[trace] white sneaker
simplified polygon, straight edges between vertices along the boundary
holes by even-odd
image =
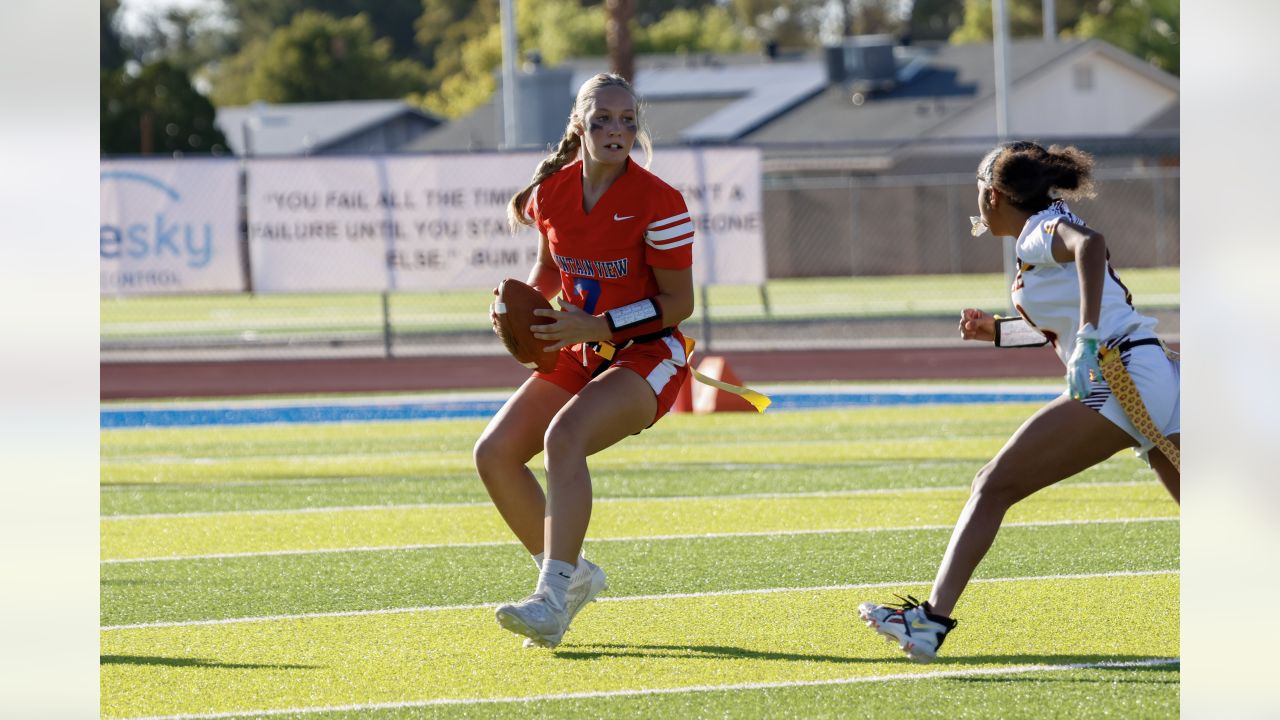
[[[585,605],[593,601],[600,592],[608,588],[606,575],[601,568],[583,558],[581,562],[587,564],[588,570],[584,572],[575,572],[566,594],[566,609],[568,617],[568,623],[572,621]],[[527,637],[523,644],[527,648],[541,646],[533,640]]]
[[[535,645],[552,649],[560,643],[570,620],[566,609],[556,607],[544,594],[535,593],[518,602],[502,605],[496,609],[496,619],[503,628],[526,637]]]
[[[904,602],[898,606],[863,603],[858,608],[859,615],[867,625],[891,641],[897,641],[901,650],[912,660],[919,663],[928,663],[934,660],[947,634],[957,625],[956,621],[929,613],[921,602],[910,596],[906,598],[898,597]]]

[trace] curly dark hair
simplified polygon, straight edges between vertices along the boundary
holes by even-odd
[[[1058,198],[1073,200],[1094,195],[1092,179],[1093,159],[1089,154],[1073,146],[1052,145],[1047,150],[1037,143],[1028,141],[1015,141],[998,146],[989,152],[979,164],[977,178],[1004,194],[1016,208],[1030,212],[1042,210]]]

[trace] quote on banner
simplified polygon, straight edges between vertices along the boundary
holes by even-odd
[[[538,236],[531,227],[512,234],[506,220],[507,202],[525,184],[543,153],[514,153],[401,157],[277,159],[252,160],[248,165],[248,231],[255,292],[293,292],[490,289],[507,276],[524,279],[536,259]],[[759,152],[753,149],[699,150],[659,150],[652,169],[685,194],[699,234],[695,247],[695,280],[722,283],[760,283],[764,277],[764,255],[760,206]]]

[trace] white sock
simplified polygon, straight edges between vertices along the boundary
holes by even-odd
[[[595,567],[596,566],[584,557],[580,555],[576,567],[574,575],[574,579],[590,574]]]
[[[543,563],[535,593],[542,593],[558,608],[565,608],[567,590],[575,569],[573,564],[548,558]]]
[[[575,579],[584,575],[588,574],[594,569],[595,565],[585,558],[585,556],[580,555],[576,567],[574,574]],[[541,570],[545,557],[545,551],[531,556],[536,567]]]

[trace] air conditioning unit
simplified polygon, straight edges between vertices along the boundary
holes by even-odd
[[[861,93],[890,90],[896,85],[896,64],[894,56],[895,39],[888,35],[865,35],[844,38],[840,44],[825,47],[829,81],[843,84],[851,91]]]

